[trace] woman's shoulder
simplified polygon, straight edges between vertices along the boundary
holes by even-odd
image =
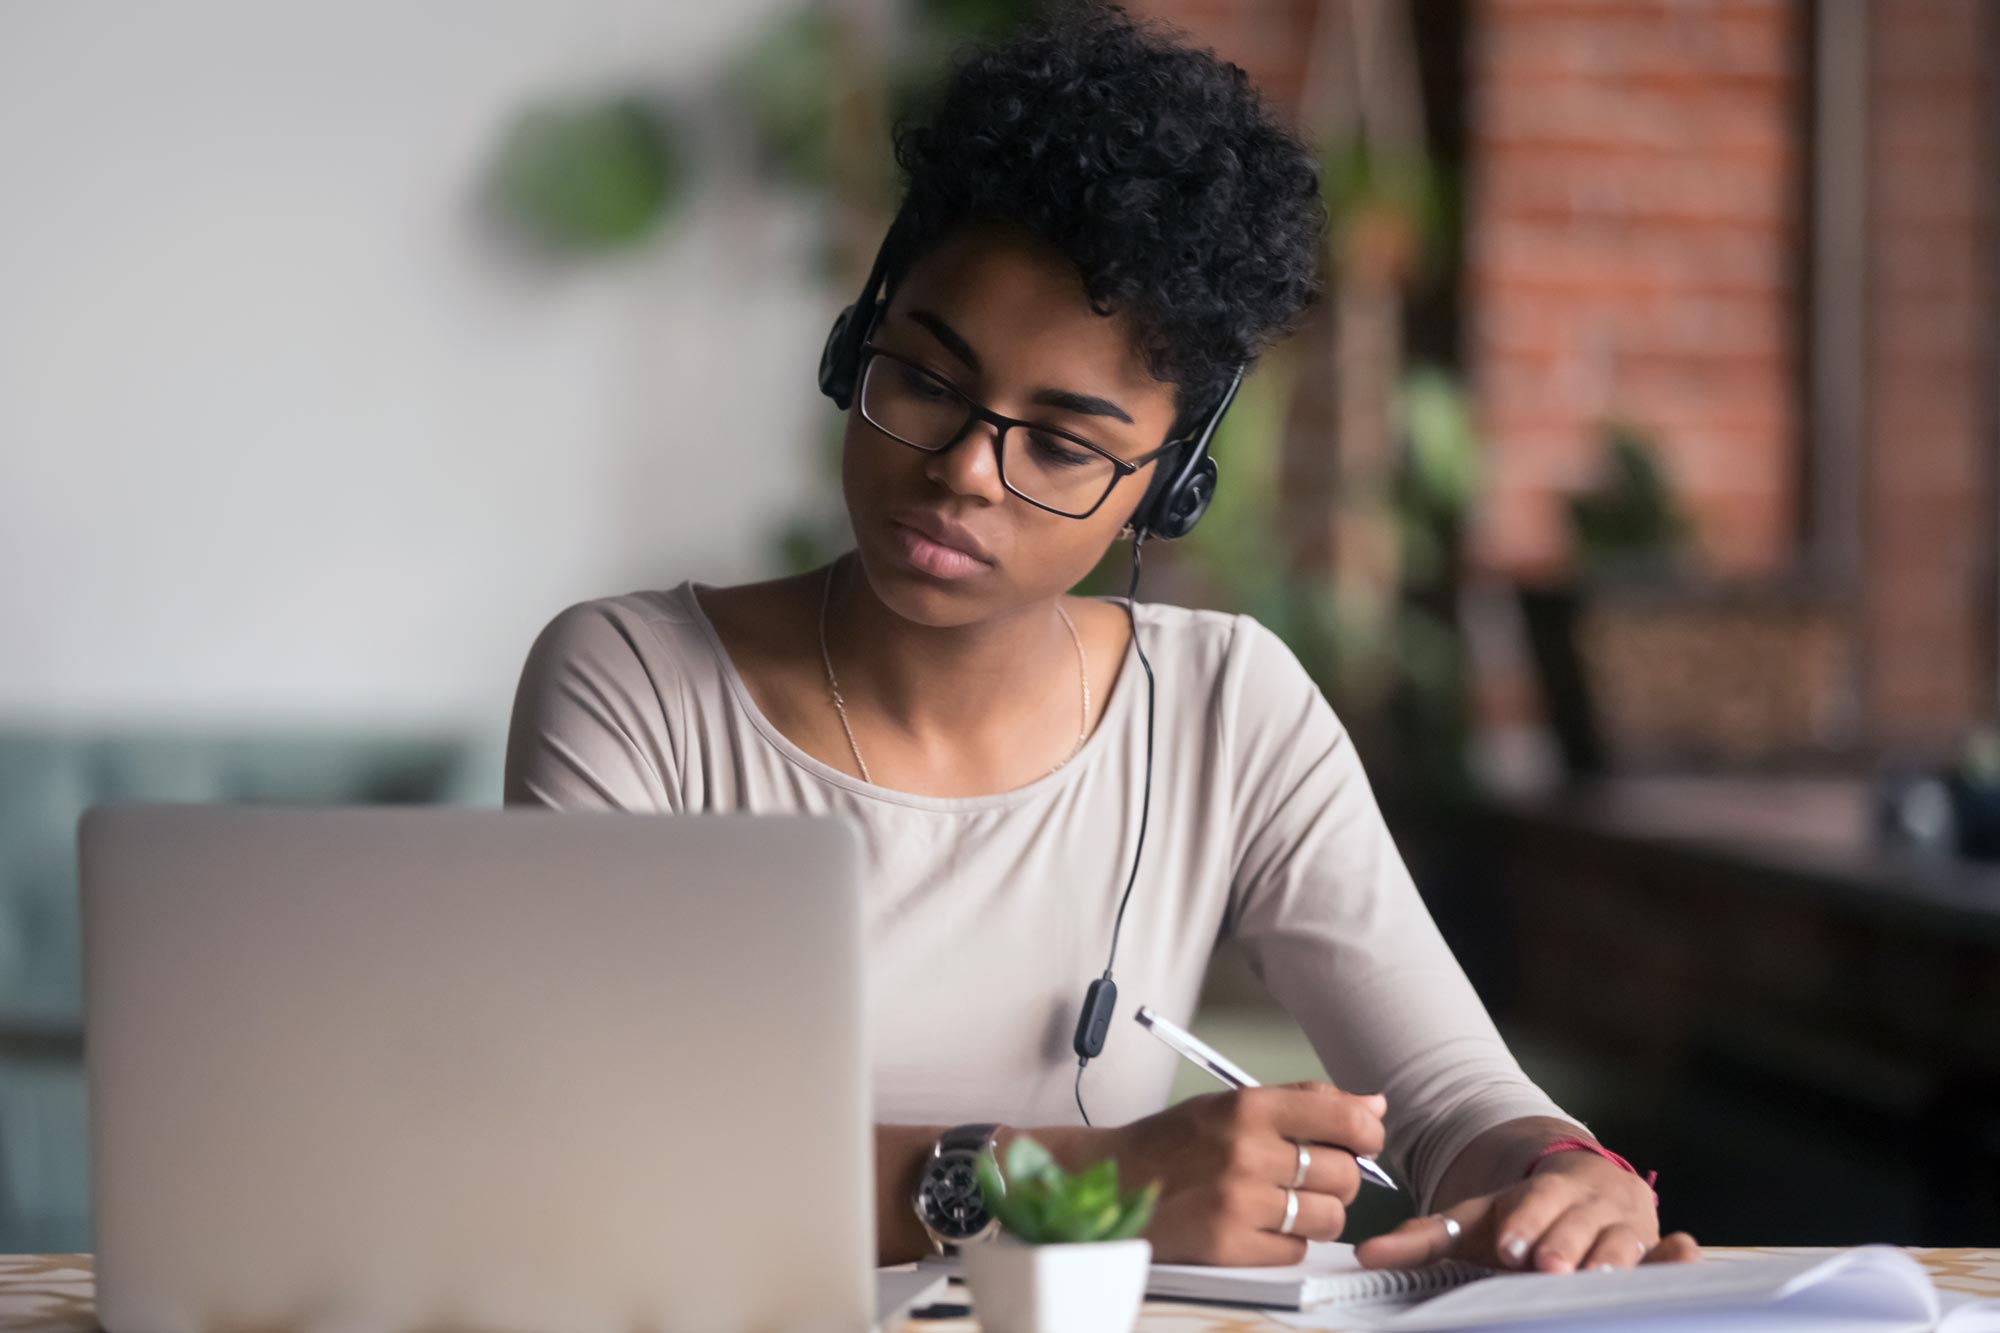
[[[1183,678],[1212,689],[1248,679],[1270,684],[1285,682],[1295,685],[1306,678],[1305,670],[1288,644],[1254,616],[1247,613],[1143,602],[1135,606],[1142,642],[1150,660],[1164,655],[1176,664]],[[1122,609],[1122,599],[1107,603]]]
[[[699,649],[691,636],[684,587],[599,597],[571,604],[548,621],[530,648],[520,676],[510,722],[505,785],[507,804],[537,804],[559,809],[667,810],[676,807],[690,676],[695,675]]]
[[[568,606],[549,620],[530,653],[530,667],[582,666],[600,673],[644,674],[657,684],[669,679],[693,683],[698,693],[723,687],[729,674],[726,664],[755,672],[768,656],[782,656],[781,628],[799,620],[803,585],[796,577],[732,586],[712,586],[690,579],[671,587],[590,598]]]
[[[1295,734],[1299,727],[1338,723],[1320,687],[1289,644],[1252,614],[1143,603],[1137,607],[1142,644],[1154,669],[1162,700],[1171,698],[1178,711],[1206,718],[1213,736],[1234,750]]]
[[[555,614],[544,626],[531,651],[531,658],[547,662],[588,659],[600,666],[627,663],[671,669],[676,661],[703,648],[699,609],[694,600],[692,580],[671,588],[606,595],[575,602]]]

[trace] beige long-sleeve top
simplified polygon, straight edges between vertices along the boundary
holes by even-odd
[[[781,734],[758,709],[688,584],[582,603],[559,614],[533,644],[519,687],[507,756],[508,803],[653,812],[842,813],[860,826],[864,845],[869,1014],[876,1120],[888,1123],[1074,1124],[1072,1035],[1085,985],[1100,974],[1137,834],[1145,742],[1145,680],[1130,649],[1097,726],[1075,757],[1046,777],[1005,793],[966,798],[928,798],[868,784],[813,758]],[[1386,829],[1354,748],[1329,705],[1282,640],[1248,617],[1144,603],[1135,609],[1158,689],[1151,820],[1118,954],[1119,1013],[1082,1086],[1093,1124],[1122,1124],[1165,1106],[1178,1057],[1129,1020],[1141,1003],[1185,1024],[1215,945],[1233,936],[1276,1001],[1300,1023],[1338,1086],[1388,1095],[1388,1153],[1427,1209],[1443,1172],[1472,1137],[1510,1118],[1564,1115],[1521,1071],[1435,927]]]

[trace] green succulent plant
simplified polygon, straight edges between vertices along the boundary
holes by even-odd
[[[1084,1243],[1130,1239],[1139,1235],[1149,1222],[1160,1190],[1157,1181],[1129,1194],[1120,1194],[1116,1161],[1105,1159],[1073,1176],[1061,1170],[1044,1147],[1024,1134],[1015,1138],[1008,1147],[1004,1181],[997,1158],[990,1150],[980,1156],[975,1169],[985,1206],[1008,1234],[1028,1244]]]

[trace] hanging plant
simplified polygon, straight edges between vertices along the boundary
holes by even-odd
[[[1449,181],[1431,157],[1423,150],[1395,151],[1370,145],[1364,138],[1336,142],[1322,152],[1321,187],[1331,216],[1336,251],[1344,262],[1404,287],[1416,284],[1442,268],[1449,237]]]

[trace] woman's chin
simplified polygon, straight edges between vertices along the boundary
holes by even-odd
[[[992,613],[989,603],[998,573],[991,567],[966,575],[943,579],[912,564],[900,549],[871,549],[865,544],[858,551],[875,597],[886,607],[905,620],[937,628],[948,628],[975,622]]]

